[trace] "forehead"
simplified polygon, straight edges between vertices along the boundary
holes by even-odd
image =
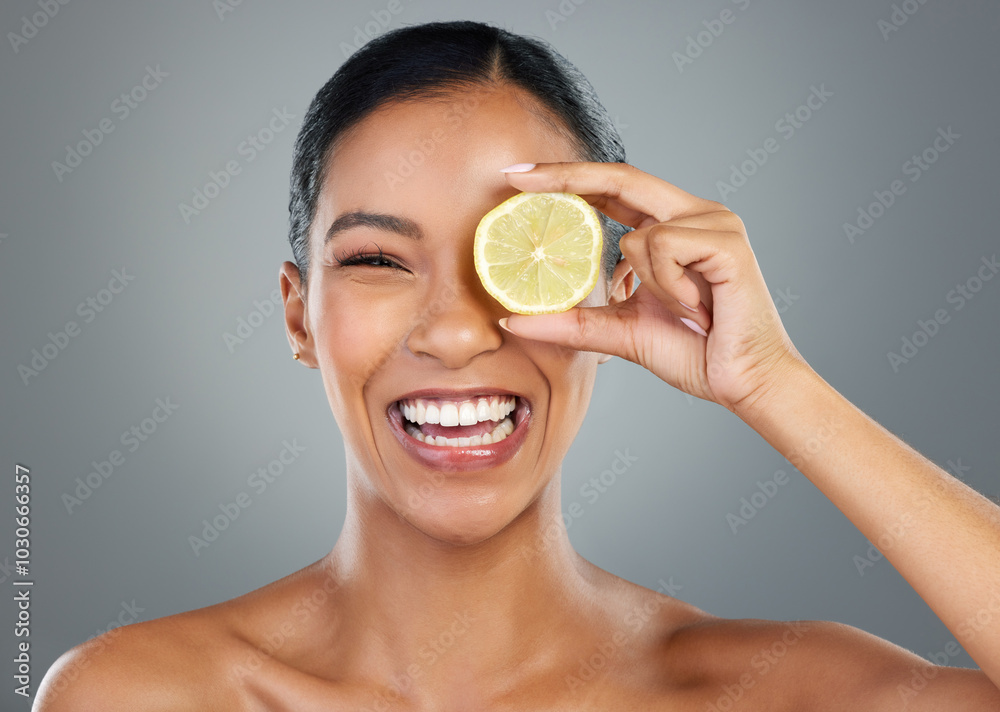
[[[549,162],[581,160],[569,135],[529,94],[514,88],[476,88],[435,98],[392,103],[379,108],[345,134],[330,157],[314,224],[314,231],[325,230],[335,216],[345,211],[359,209],[422,217],[422,222],[433,221],[436,217],[480,215],[517,191],[510,187],[498,169],[517,162]]]

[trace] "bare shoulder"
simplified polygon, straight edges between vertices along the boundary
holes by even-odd
[[[282,628],[274,620],[288,610],[307,568],[240,597],[200,609],[117,628],[77,646],[63,654],[46,673],[36,696],[33,712],[109,712],[143,710],[150,712],[174,712],[209,709],[218,711],[256,709],[254,697],[246,683],[258,666],[271,657],[274,630]]]
[[[231,654],[235,642],[202,611],[195,611],[114,629],[73,648],[62,655],[45,674],[35,699],[34,712],[85,712],[101,710],[107,712],[142,709],[152,712],[172,712],[201,709],[225,710],[233,708],[235,690],[224,684],[220,675],[220,662]]]
[[[1000,690],[979,670],[935,665],[906,649],[850,625],[826,621],[776,621],[752,619],[733,620],[707,616],[676,631],[671,640],[670,664],[685,669],[691,679],[712,680],[715,697],[712,701],[720,710],[739,703],[746,709],[791,710],[904,710],[915,712],[948,709],[954,712],[1000,710]]]

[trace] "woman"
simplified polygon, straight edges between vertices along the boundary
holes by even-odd
[[[406,27],[375,39],[348,60],[313,100],[296,145],[290,204],[293,262],[283,263],[279,279],[293,358],[320,372],[347,451],[348,509],[343,531],[329,555],[299,572],[230,602],[125,628],[112,640],[100,637],[68,652],[50,670],[37,697],[38,710],[116,710],[659,709],[682,710],[1000,709],[1000,509],[926,460],[860,412],[821,379],[795,350],[781,324],[739,218],[718,202],[701,199],[626,164],[621,140],[585,78],[543,44],[479,23],[457,22]],[[560,465],[583,420],[599,364],[614,355],[636,362],[683,392],[723,405],[755,429],[835,503],[872,542],[895,532],[884,553],[962,643],[983,671],[941,667],[857,629],[833,623],[722,619],[598,569],[572,551],[560,511]],[[486,293],[473,267],[472,242],[478,220],[491,208],[519,191],[561,191],[580,194],[601,212],[605,231],[604,278],[580,306],[565,313],[532,317],[509,314]],[[430,445],[414,436],[458,433],[426,413],[475,407],[480,445]]]

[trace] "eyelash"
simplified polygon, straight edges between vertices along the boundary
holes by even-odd
[[[402,268],[399,264],[389,258],[385,257],[380,246],[375,244],[378,254],[363,251],[366,248],[360,248],[356,251],[345,254],[341,256],[334,255],[335,261],[341,266],[368,265],[366,266],[381,267]]]

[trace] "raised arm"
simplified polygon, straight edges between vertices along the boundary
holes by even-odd
[[[945,673],[914,709],[968,710],[1000,707],[1000,508],[933,464],[852,405],[812,370],[793,346],[780,321],[740,219],[720,203],[699,198],[627,164],[581,163],[541,164],[525,172],[508,173],[508,181],[519,190],[575,192],[610,217],[634,228],[620,240],[624,258],[616,270],[612,288],[631,282],[626,275],[633,270],[642,283],[627,300],[608,307],[575,308],[561,314],[509,317],[505,325],[513,334],[578,349],[613,354],[642,365],[669,384],[689,394],[724,405],[756,430],[824,493],[877,546],[944,622],[982,670]],[[920,659],[904,650],[877,645],[873,636],[848,634],[830,624],[827,649],[845,681],[863,673],[865,659],[878,660],[881,671],[904,671]]]
[[[873,542],[951,631],[996,687],[1000,688],[1000,507],[928,460],[854,406],[813,371],[804,367],[793,369],[770,390],[744,402],[735,411],[814,484]]]

